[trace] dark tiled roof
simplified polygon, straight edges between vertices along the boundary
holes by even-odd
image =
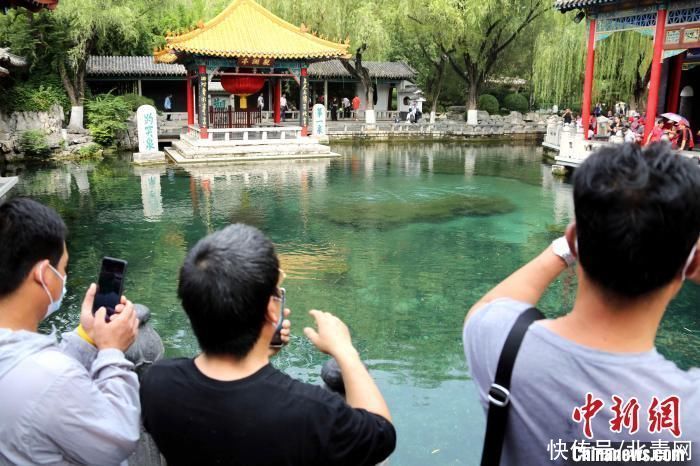
[[[184,66],[179,64],[169,64],[155,63],[153,56],[89,56],[87,64],[87,76],[165,76],[186,76],[186,70]]]
[[[377,79],[402,79],[411,80],[415,79],[417,73],[412,67],[403,62],[385,62],[363,61],[363,65],[368,68],[370,77]],[[335,78],[340,77],[353,79],[338,59],[312,63],[309,67],[308,73],[311,77],[318,78]]]
[[[155,63],[152,56],[90,56],[87,65],[87,75],[92,77],[107,76],[186,76],[185,66],[178,64]],[[371,78],[382,79],[399,79],[414,80],[417,72],[405,62],[376,62],[368,61],[363,63],[369,70]],[[309,66],[308,73],[311,78],[331,78],[340,77],[353,79],[338,59],[313,63]]]
[[[555,8],[563,12],[568,11],[579,8],[616,3],[620,0],[555,0],[554,5]]]

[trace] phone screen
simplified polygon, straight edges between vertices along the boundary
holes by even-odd
[[[97,286],[97,291],[94,301],[92,310],[93,314],[101,307],[105,307],[108,316],[112,315],[115,311],[115,307],[119,304],[123,291],[127,262],[123,260],[106,257],[103,258]]]
[[[275,331],[271,340],[270,346],[275,347],[281,347],[283,344],[281,337],[281,332],[283,324],[284,316],[284,311],[286,303],[286,290],[283,288],[279,288],[281,296],[280,297],[280,314],[278,322]]]

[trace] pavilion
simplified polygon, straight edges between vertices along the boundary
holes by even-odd
[[[582,120],[586,122],[590,120],[596,43],[617,32],[632,30],[655,38],[646,111],[645,138],[653,127],[656,116],[665,112],[682,113],[696,128],[700,123],[700,106],[698,89],[700,81],[700,54],[700,0],[555,0],[555,8],[562,12],[579,10],[578,20],[586,18],[588,26],[587,36],[588,40],[582,112]],[[584,131],[584,138],[588,140],[588,133]]]
[[[179,63],[185,66],[187,74],[187,89],[186,98],[188,129],[198,134],[200,139],[209,139],[209,127],[215,126],[221,127],[221,121],[225,121],[224,126],[260,126],[262,122],[254,110],[255,102],[247,103],[247,97],[260,91],[268,80],[274,90],[273,104],[275,125],[281,122],[280,108],[281,86],[282,80],[293,79],[299,83],[298,107],[301,136],[308,136],[308,119],[309,93],[308,70],[311,63],[331,59],[346,59],[350,57],[348,53],[349,41],[342,43],[331,41],[313,34],[303,25],[295,26],[281,19],[251,0],[235,0],[213,19],[184,34],[165,37],[167,44],[154,54],[156,63]],[[235,112],[227,111],[213,114],[214,122],[210,121],[208,83],[219,81],[224,89],[241,98],[239,107]]]

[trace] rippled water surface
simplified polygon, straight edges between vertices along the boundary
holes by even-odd
[[[102,255],[125,258],[129,263],[126,291],[130,299],[150,306],[154,325],[163,337],[169,356],[195,355],[198,347],[176,297],[177,271],[188,249],[204,235],[233,222],[245,222],[261,228],[273,239],[287,274],[287,301],[293,312],[294,340],[274,364],[304,380],[317,383],[324,358],[305,339],[300,330],[310,323],[306,311],[314,307],[335,312],[349,323],[360,352],[380,384],[392,411],[400,437],[391,465],[432,465],[477,464],[485,419],[468,376],[461,344],[462,321],[469,306],[497,282],[540,251],[562,231],[573,215],[570,184],[552,179],[539,149],[531,146],[402,145],[336,146],[339,159],[179,169],[170,167],[137,168],[117,156],[100,161],[40,168],[19,168],[21,180],[14,194],[29,195],[58,209],[70,227],[69,287],[63,311],[50,321],[61,330],[76,325],[81,294],[97,274]],[[665,317],[658,342],[661,351],[685,368],[700,363],[700,319],[695,307],[700,295],[698,288],[688,284]],[[564,275],[551,287],[541,305],[549,315],[563,312],[571,305],[576,284],[573,274]]]

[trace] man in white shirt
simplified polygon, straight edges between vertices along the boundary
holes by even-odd
[[[287,101],[285,94],[282,94],[281,98],[280,98],[281,118],[282,121],[286,121]]]

